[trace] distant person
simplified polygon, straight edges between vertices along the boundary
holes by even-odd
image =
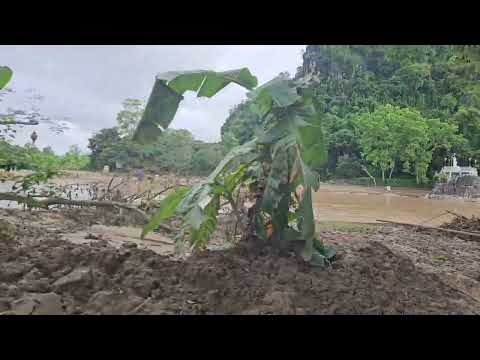
[[[139,182],[142,182],[143,181],[145,177],[145,173],[143,169],[137,169],[139,170],[135,171],[134,176]]]
[[[141,193],[142,191],[142,184],[145,177],[145,174],[143,169],[139,169],[135,171],[133,175],[137,182],[137,193]]]

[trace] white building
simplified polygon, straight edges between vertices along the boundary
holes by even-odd
[[[444,166],[441,171],[441,173],[446,174],[448,178],[448,180],[450,180],[457,177],[464,176],[478,176],[478,172],[476,168],[468,166],[469,167],[462,167],[458,166],[457,161],[455,154],[454,154],[452,158],[452,166]]]

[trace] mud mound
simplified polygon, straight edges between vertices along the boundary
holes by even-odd
[[[454,230],[472,232],[476,232],[480,233],[480,218],[473,216],[470,218],[463,216],[456,216],[451,222],[441,225],[442,228],[450,229]]]
[[[478,303],[441,282],[436,276],[419,271],[408,258],[396,255],[379,242],[370,241],[354,245],[337,245],[339,258],[330,270],[309,267],[295,257],[280,257],[266,250],[254,253],[241,248],[228,251],[209,251],[182,261],[176,261],[148,250],[140,250],[131,245],[116,249],[101,241],[86,245],[75,245],[56,239],[18,247],[9,242],[0,243],[0,313],[15,314],[204,314],[470,314],[479,312]]]

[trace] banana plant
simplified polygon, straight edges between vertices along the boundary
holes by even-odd
[[[244,69],[218,73],[211,71],[172,72],[158,76],[144,114],[133,137],[140,142],[154,141],[172,121],[186,90],[196,91],[198,96],[211,97],[232,82],[250,90],[251,110],[262,116],[263,130],[251,141],[232,149],[208,177],[191,188],[182,187],[162,201],[157,212],[143,230],[142,237],[157,227],[163,221],[175,215],[183,219],[180,233],[177,237],[177,243],[189,245],[194,251],[204,249],[217,224],[217,217],[223,200],[227,200],[234,211],[238,210],[233,194],[241,188],[248,187],[255,196],[255,204],[249,214],[249,225],[245,236],[282,248],[289,248],[291,242],[300,241],[303,248],[301,255],[305,261],[321,266],[326,266],[335,255],[335,250],[316,239],[314,215],[312,205],[312,192],[318,188],[319,176],[316,170],[326,161],[326,151],[320,117],[315,107],[314,99],[305,86],[282,75],[257,88],[257,79]]]

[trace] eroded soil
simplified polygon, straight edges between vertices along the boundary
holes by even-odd
[[[251,251],[242,246],[227,250],[210,251],[183,259],[177,259],[165,248],[162,253],[143,243],[133,241],[134,236],[117,236],[104,227],[102,236],[92,228],[91,216],[61,212],[49,213],[14,210],[1,210],[0,217],[11,230],[2,233],[0,243],[0,313],[7,314],[476,314],[480,313],[480,288],[479,243],[433,234],[415,232],[403,228],[379,227],[365,233],[325,230],[320,233],[325,242],[337,246],[338,258],[330,269],[324,270],[308,266],[296,257],[276,255],[266,249],[260,252]],[[69,237],[83,233],[86,241],[72,241]]]

